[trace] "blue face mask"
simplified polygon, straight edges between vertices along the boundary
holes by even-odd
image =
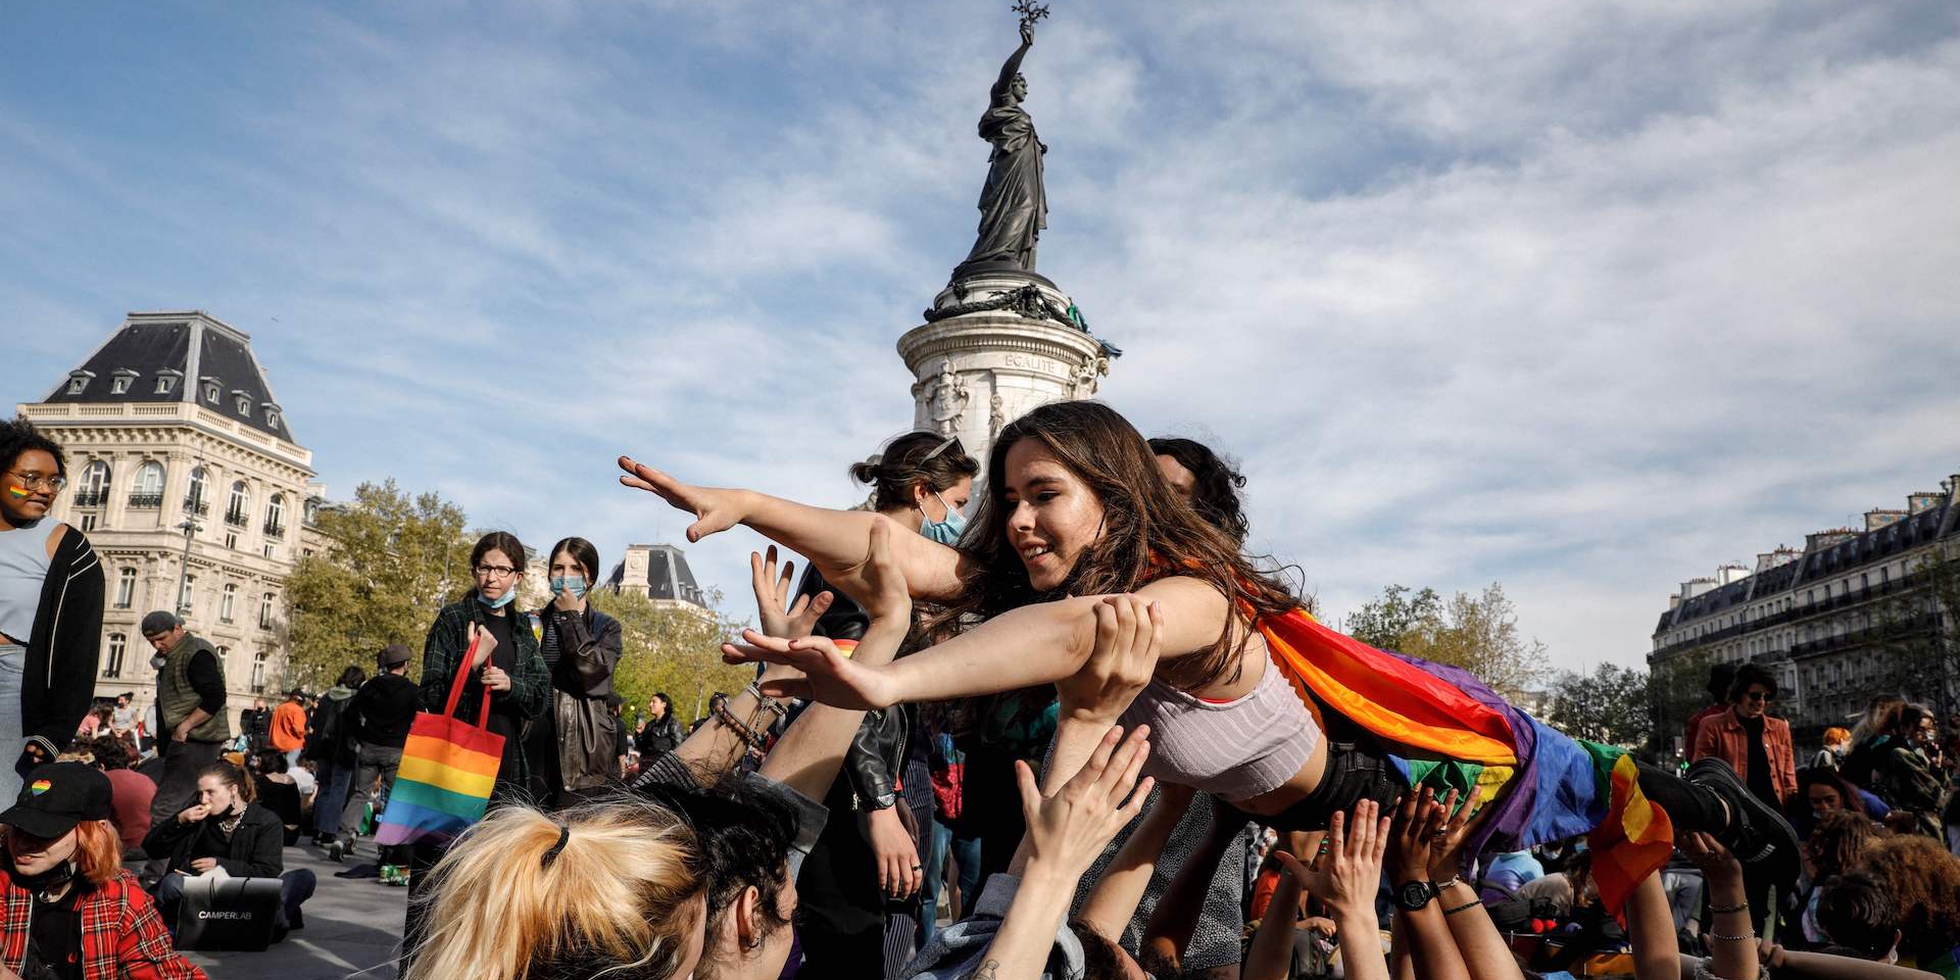
[[[515,599],[516,591],[513,582],[513,587],[509,588],[497,599],[488,599],[479,592],[476,597],[478,602],[491,609],[500,609],[510,604]]]
[[[956,545],[966,526],[966,520],[960,512],[948,504],[936,491],[934,495],[946,510],[945,520],[932,521],[919,506],[923,518],[919,533],[934,541],[951,546]]]
[[[586,593],[588,588],[583,576],[557,576],[549,579],[549,586],[554,593],[564,593],[568,592],[575,598],[582,599]]]

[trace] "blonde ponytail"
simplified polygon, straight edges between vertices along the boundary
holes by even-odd
[[[484,980],[513,980],[572,975],[642,980],[668,980],[678,973],[690,933],[702,927],[706,908],[700,900],[707,882],[694,832],[672,812],[643,801],[623,797],[563,811],[554,818],[528,806],[498,808],[459,838],[434,868],[430,888],[419,900],[426,906],[427,933],[403,980],[469,977]]]

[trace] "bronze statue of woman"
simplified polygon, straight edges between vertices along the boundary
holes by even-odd
[[[979,136],[992,144],[989,173],[977,206],[981,213],[977,239],[967,258],[952,273],[955,281],[968,273],[1005,269],[1034,272],[1039,234],[1046,225],[1047,206],[1043,181],[1043,156],[1047,148],[1038,140],[1031,117],[1020,105],[1027,93],[1027,82],[1017,70],[1033,42],[1032,25],[1025,23],[1020,27],[1021,45],[1006,61],[991,91],[991,105],[978,124]]]

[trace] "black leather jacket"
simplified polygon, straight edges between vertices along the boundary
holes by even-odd
[[[613,693],[612,674],[623,649],[620,622],[589,607],[581,613],[568,613],[548,608],[541,613],[545,632],[555,634],[561,651],[552,674],[552,690],[548,706],[557,745],[560,786],[550,788],[552,792],[593,788],[618,780],[617,729],[620,722],[610,711],[606,700]]]

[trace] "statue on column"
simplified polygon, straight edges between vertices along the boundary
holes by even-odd
[[[977,206],[981,214],[977,239],[966,259],[953,272],[954,281],[973,273],[998,270],[1035,271],[1038,236],[1046,224],[1047,207],[1043,179],[1043,156],[1047,148],[1038,139],[1031,117],[1021,106],[1029,87],[1018,69],[1033,42],[1033,21],[1025,11],[1020,28],[1021,45],[1006,61],[991,91],[991,104],[978,125],[979,136],[993,145],[988,174]]]
[[[926,392],[926,397],[930,420],[935,431],[943,435],[955,435],[963,422],[965,409],[972,396],[968,383],[954,372],[949,361],[942,361],[940,370]]]

